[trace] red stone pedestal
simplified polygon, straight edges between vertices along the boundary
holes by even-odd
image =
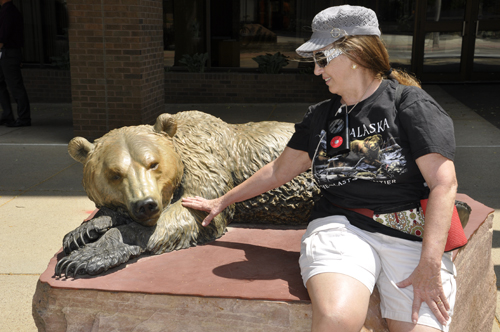
[[[41,276],[33,300],[33,316],[40,331],[267,331],[306,331],[310,330],[311,314],[310,301],[301,280],[298,263],[300,242],[304,229],[258,228],[230,227],[228,233],[218,240],[207,245],[156,256],[146,256],[97,277],[81,277],[77,279],[60,279],[53,276],[58,254],[50,261],[48,268]],[[496,303],[496,281],[491,260],[492,210],[462,194],[459,199],[467,202],[473,210],[466,232],[470,238],[469,244],[457,253],[455,261],[458,271],[458,296],[451,331],[491,331]],[[380,314],[378,292],[372,296],[364,331],[386,331],[386,325]]]

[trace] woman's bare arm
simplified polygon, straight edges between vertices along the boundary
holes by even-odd
[[[421,257],[418,266],[409,278],[399,283],[398,287],[406,287],[413,284],[414,298],[412,318],[415,322],[418,318],[418,313],[422,302],[426,302],[441,323],[445,324],[449,317],[448,311],[450,306],[443,290],[440,273],[441,269],[441,261],[448,235],[456,195],[457,185],[454,162],[436,153],[432,153],[421,157],[416,160],[418,166],[430,190],[429,198],[425,218],[424,233]]]
[[[293,179],[296,176],[310,168],[311,160],[307,152],[286,147],[280,156],[275,160],[266,165],[245,181],[222,196],[213,200],[209,200],[199,197],[187,197],[182,200],[182,204],[186,207],[209,212],[209,214],[202,223],[204,227],[209,224],[211,220],[229,205],[249,199],[282,185]]]

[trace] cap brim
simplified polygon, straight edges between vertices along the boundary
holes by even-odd
[[[340,38],[313,38],[315,39],[311,39],[303,44],[298,48],[297,47],[296,52],[299,56],[304,57],[312,57],[314,51],[317,51],[333,43]]]

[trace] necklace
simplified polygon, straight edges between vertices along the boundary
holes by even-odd
[[[368,86],[367,88],[362,96],[350,110],[348,110],[347,105],[348,104],[342,104],[336,113],[335,116],[340,112],[342,111],[342,107],[345,106],[346,110],[346,113],[349,114],[351,113],[353,109],[357,106],[360,101],[362,101],[364,96],[365,96],[373,82],[374,82],[376,78],[374,78]]]

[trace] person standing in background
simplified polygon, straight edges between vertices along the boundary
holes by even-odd
[[[22,49],[24,45],[24,30],[23,17],[11,0],[0,0],[1,7],[0,13],[0,105],[3,110],[0,120],[0,125],[6,125],[9,127],[16,127],[31,126],[30,105],[27,93],[24,84],[21,71],[21,65],[23,56]],[[7,87],[8,87],[17,103],[18,120],[14,120],[10,96]]]

